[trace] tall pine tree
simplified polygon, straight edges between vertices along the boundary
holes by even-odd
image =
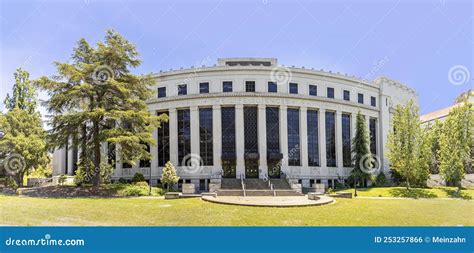
[[[370,156],[369,145],[369,136],[367,127],[364,116],[359,111],[356,117],[356,129],[354,137],[352,140],[352,151],[353,157],[352,159],[354,167],[351,172],[351,176],[354,182],[354,189],[358,185],[370,178],[370,174],[364,172],[362,167],[364,163],[363,159],[366,159],[369,154]]]
[[[53,114],[49,136],[53,147],[64,147],[72,136],[78,136],[79,142],[72,145],[79,145],[82,152],[79,163],[92,180],[93,185],[98,186],[101,182],[100,174],[101,162],[101,143],[115,143],[117,147],[123,162],[133,163],[139,160],[149,160],[151,156],[147,150],[147,145],[156,145],[152,135],[152,130],[159,125],[160,121],[167,120],[165,116],[158,117],[147,111],[146,100],[152,97],[153,93],[151,86],[155,83],[151,76],[137,76],[131,73],[130,69],[140,66],[140,62],[135,46],[118,33],[112,30],[107,30],[104,42],[99,42],[96,47],[92,47],[85,39],[80,39],[74,51],[70,62],[60,63],[56,61],[57,75],[50,78],[42,77],[35,83],[50,94],[50,99],[47,103],[49,111]]]

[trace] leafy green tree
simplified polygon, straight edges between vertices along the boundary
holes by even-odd
[[[112,30],[107,30],[104,42],[98,42],[96,47],[92,47],[84,38],[79,40],[71,58],[71,63],[67,62],[63,63],[56,62],[57,74],[51,78],[43,77],[36,81],[37,85],[48,92],[50,98],[47,102],[49,112],[53,115],[51,123],[52,128],[49,134],[51,146],[56,148],[65,146],[70,138],[76,136],[80,140],[73,146],[80,146],[81,152],[79,164],[91,178],[93,185],[98,186],[101,182],[101,143],[115,143],[122,158],[122,162],[134,163],[139,160],[148,160],[152,157],[147,150],[147,145],[156,145],[152,135],[152,130],[159,125],[160,121],[167,120],[165,116],[158,117],[147,111],[146,100],[151,98],[153,94],[151,87],[155,82],[149,75],[141,76],[132,75],[130,69],[140,66],[140,62],[135,46],[118,33]]]
[[[356,129],[354,137],[352,140],[352,152],[353,156],[352,159],[354,167],[351,173],[351,178],[355,182],[354,187],[355,189],[358,183],[359,184],[366,180],[371,178],[371,175],[365,172],[363,167],[367,158],[371,155],[369,149],[369,136],[367,127],[364,116],[359,111],[356,118]]]
[[[22,186],[24,176],[36,169],[44,168],[48,167],[49,159],[47,152],[45,139],[46,135],[42,125],[42,121],[40,113],[36,111],[36,94],[30,84],[28,72],[18,69],[14,75],[16,82],[13,88],[12,96],[8,95],[4,102],[8,111],[4,114],[0,114],[0,128],[4,135],[0,140],[0,155],[4,160],[3,165],[5,170],[8,175],[14,177],[17,185]]]
[[[428,141],[431,148],[429,166],[431,175],[432,174],[439,174],[439,161],[440,139],[441,134],[442,136],[443,130],[443,124],[441,121],[437,120],[425,130],[427,131],[426,133],[427,143]]]
[[[176,170],[173,164],[169,161],[168,161],[163,169],[161,179],[162,184],[166,184],[167,190],[168,192],[170,187],[171,186],[175,184],[179,181],[179,177],[177,175]]]
[[[408,190],[410,186],[416,184],[421,185],[425,184],[429,174],[430,149],[429,140],[421,127],[418,113],[418,109],[411,99],[405,106],[397,105],[394,113],[392,123],[394,127],[389,134],[387,146],[388,150],[387,156],[390,161],[391,169],[394,170],[404,178]]]
[[[440,173],[446,181],[455,183],[459,190],[461,187],[461,181],[464,177],[465,173],[472,165],[473,160],[472,155],[474,123],[474,115],[473,104],[466,101],[464,104],[453,108],[443,125],[443,130],[439,141],[440,145],[439,154],[439,167]]]
[[[15,82],[13,89],[12,95],[8,94],[7,95],[4,101],[5,105],[8,110],[13,110],[14,108],[18,108],[26,111],[33,114],[36,110],[37,102],[36,92],[35,88],[31,83],[29,79],[29,73],[19,67],[14,74]]]

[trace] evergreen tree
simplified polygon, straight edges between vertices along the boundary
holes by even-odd
[[[461,187],[461,180],[464,178],[465,172],[471,168],[473,160],[472,156],[474,123],[474,117],[473,104],[466,101],[464,104],[454,108],[450,113],[443,125],[443,130],[439,140],[440,146],[439,153],[439,167],[440,173],[446,181],[455,183],[459,190]]]
[[[355,189],[357,184],[360,184],[366,180],[370,178],[370,174],[364,173],[362,166],[364,166],[365,160],[370,155],[369,146],[369,136],[367,127],[364,116],[359,111],[356,118],[356,131],[353,139],[352,140],[352,151],[353,157],[352,159],[354,167],[351,172],[351,176],[354,182],[355,182],[354,187]]]
[[[99,42],[95,48],[89,45],[85,39],[79,40],[72,56],[71,63],[62,63],[56,62],[57,74],[51,78],[43,77],[36,81],[37,85],[48,92],[50,99],[47,103],[49,111],[53,114],[49,136],[53,148],[65,147],[71,137],[78,136],[79,142],[72,145],[79,145],[82,151],[79,164],[92,179],[92,183],[97,187],[101,182],[101,143],[112,143],[116,145],[123,162],[134,163],[139,160],[149,160],[151,156],[147,150],[147,145],[156,145],[152,135],[152,130],[159,125],[160,121],[166,120],[165,116],[158,117],[147,111],[146,100],[151,98],[153,94],[151,87],[155,82],[149,75],[143,76],[135,76],[129,70],[140,65],[140,61],[135,46],[115,31],[107,30],[104,42]]]
[[[390,161],[391,169],[394,170],[404,178],[408,190],[412,184],[424,185],[429,175],[430,147],[429,140],[421,128],[418,112],[418,109],[411,100],[404,106],[397,105],[394,113],[392,122],[393,128],[389,134],[387,146],[388,150],[387,156]]]
[[[177,175],[176,170],[173,164],[169,161],[168,161],[163,169],[161,179],[162,184],[166,184],[167,191],[169,191],[170,186],[171,186],[175,184],[179,181],[179,177]]]
[[[13,88],[12,96],[7,95],[7,99],[3,102],[8,110],[5,114],[0,114],[0,128],[3,133],[3,138],[0,138],[0,156],[3,160],[3,166],[8,176],[12,176],[15,180],[18,186],[22,187],[24,175],[36,169],[48,167],[49,159],[47,152],[45,139],[46,135],[42,125],[42,121],[40,113],[36,111],[36,94],[29,80],[29,73],[20,69],[14,74],[16,82]]]
[[[9,110],[13,110],[14,108],[18,108],[22,110],[25,110],[30,113],[34,113],[36,109],[37,101],[36,95],[36,91],[34,87],[31,83],[29,79],[29,73],[19,67],[14,74],[15,82],[13,89],[12,95],[8,94],[7,95],[4,101],[5,107]]]

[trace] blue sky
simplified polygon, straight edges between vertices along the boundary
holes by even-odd
[[[113,28],[137,45],[143,64],[133,72],[138,73],[147,73],[201,64],[212,65],[221,57],[277,57],[280,64],[311,67],[373,79],[381,75],[400,81],[416,89],[419,95],[421,112],[426,113],[450,105],[458,94],[474,86],[473,52],[474,40],[473,30],[474,24],[472,2],[443,0],[429,1],[284,1],[268,0],[246,1],[114,1],[110,0],[54,1],[34,1],[2,0],[1,5],[1,34],[0,38],[1,78],[0,97],[2,101],[13,85],[13,72],[18,66],[30,71],[32,78],[55,73],[53,61],[68,61],[77,40],[84,36],[91,44],[102,40],[106,29]],[[456,71],[464,72],[462,76],[455,76]],[[451,72],[453,80],[448,78]]]

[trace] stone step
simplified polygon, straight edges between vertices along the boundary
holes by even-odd
[[[225,189],[221,189],[217,191],[217,196],[244,196],[243,191],[241,190],[231,190]]]
[[[246,191],[247,190],[270,190],[270,185],[269,187],[268,181],[265,181],[261,179],[245,179],[244,182]]]
[[[276,196],[304,196],[304,194],[302,194],[293,190],[276,190]]]
[[[221,180],[221,189],[238,190],[242,190],[241,181],[240,179],[224,178],[222,179]]]
[[[291,186],[289,184],[286,180],[287,179],[270,179],[271,183],[274,185],[274,189],[279,190],[291,190]]]
[[[245,193],[246,191],[246,196],[274,196],[274,195],[273,191],[269,190],[246,190]]]

